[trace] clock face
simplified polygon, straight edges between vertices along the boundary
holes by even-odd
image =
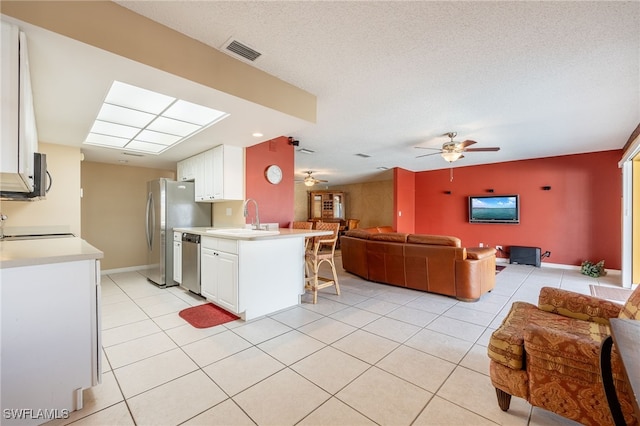
[[[266,170],[265,175],[268,181],[273,184],[277,184],[281,182],[282,178],[282,172],[279,166],[275,165],[270,165]]]

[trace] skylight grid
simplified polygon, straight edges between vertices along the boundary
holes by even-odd
[[[109,91],[94,123],[84,143],[103,147],[155,154],[159,154],[223,119],[227,117],[227,113],[123,83],[115,80]]]

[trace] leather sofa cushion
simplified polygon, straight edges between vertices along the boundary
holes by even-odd
[[[479,260],[487,257],[495,255],[495,249],[488,247],[475,247],[471,248],[467,248],[467,259]]]
[[[344,235],[347,236],[357,238],[365,239],[369,239],[373,234],[365,229],[357,228],[356,229],[347,231]]]
[[[395,242],[403,243],[407,242],[407,236],[410,234],[404,233],[387,232],[389,233],[384,233],[372,234],[370,238],[372,240],[378,241]]]
[[[415,234],[410,234],[407,238],[408,243],[420,244],[424,244],[444,246],[461,247],[461,241],[459,238],[450,236],[433,235]]]

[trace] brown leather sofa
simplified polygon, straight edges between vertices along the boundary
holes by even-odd
[[[448,236],[413,234],[391,232],[389,227],[348,230],[341,238],[342,263],[345,270],[368,280],[383,283],[451,296],[463,301],[476,301],[485,293],[492,290],[495,284],[495,250],[491,248],[462,248],[460,238]]]

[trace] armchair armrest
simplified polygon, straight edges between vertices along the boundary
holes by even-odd
[[[571,329],[564,329],[534,324],[530,324],[525,328],[524,335],[524,343],[525,349],[529,355],[541,357],[548,360],[574,367],[579,363],[592,366],[594,372],[599,371],[599,358],[601,341],[600,337],[606,338],[606,336],[578,333],[573,333]]]
[[[617,318],[623,306],[600,298],[560,289],[547,287],[543,287],[539,295],[538,308],[544,311],[550,312],[567,317],[609,325],[609,318]]]

